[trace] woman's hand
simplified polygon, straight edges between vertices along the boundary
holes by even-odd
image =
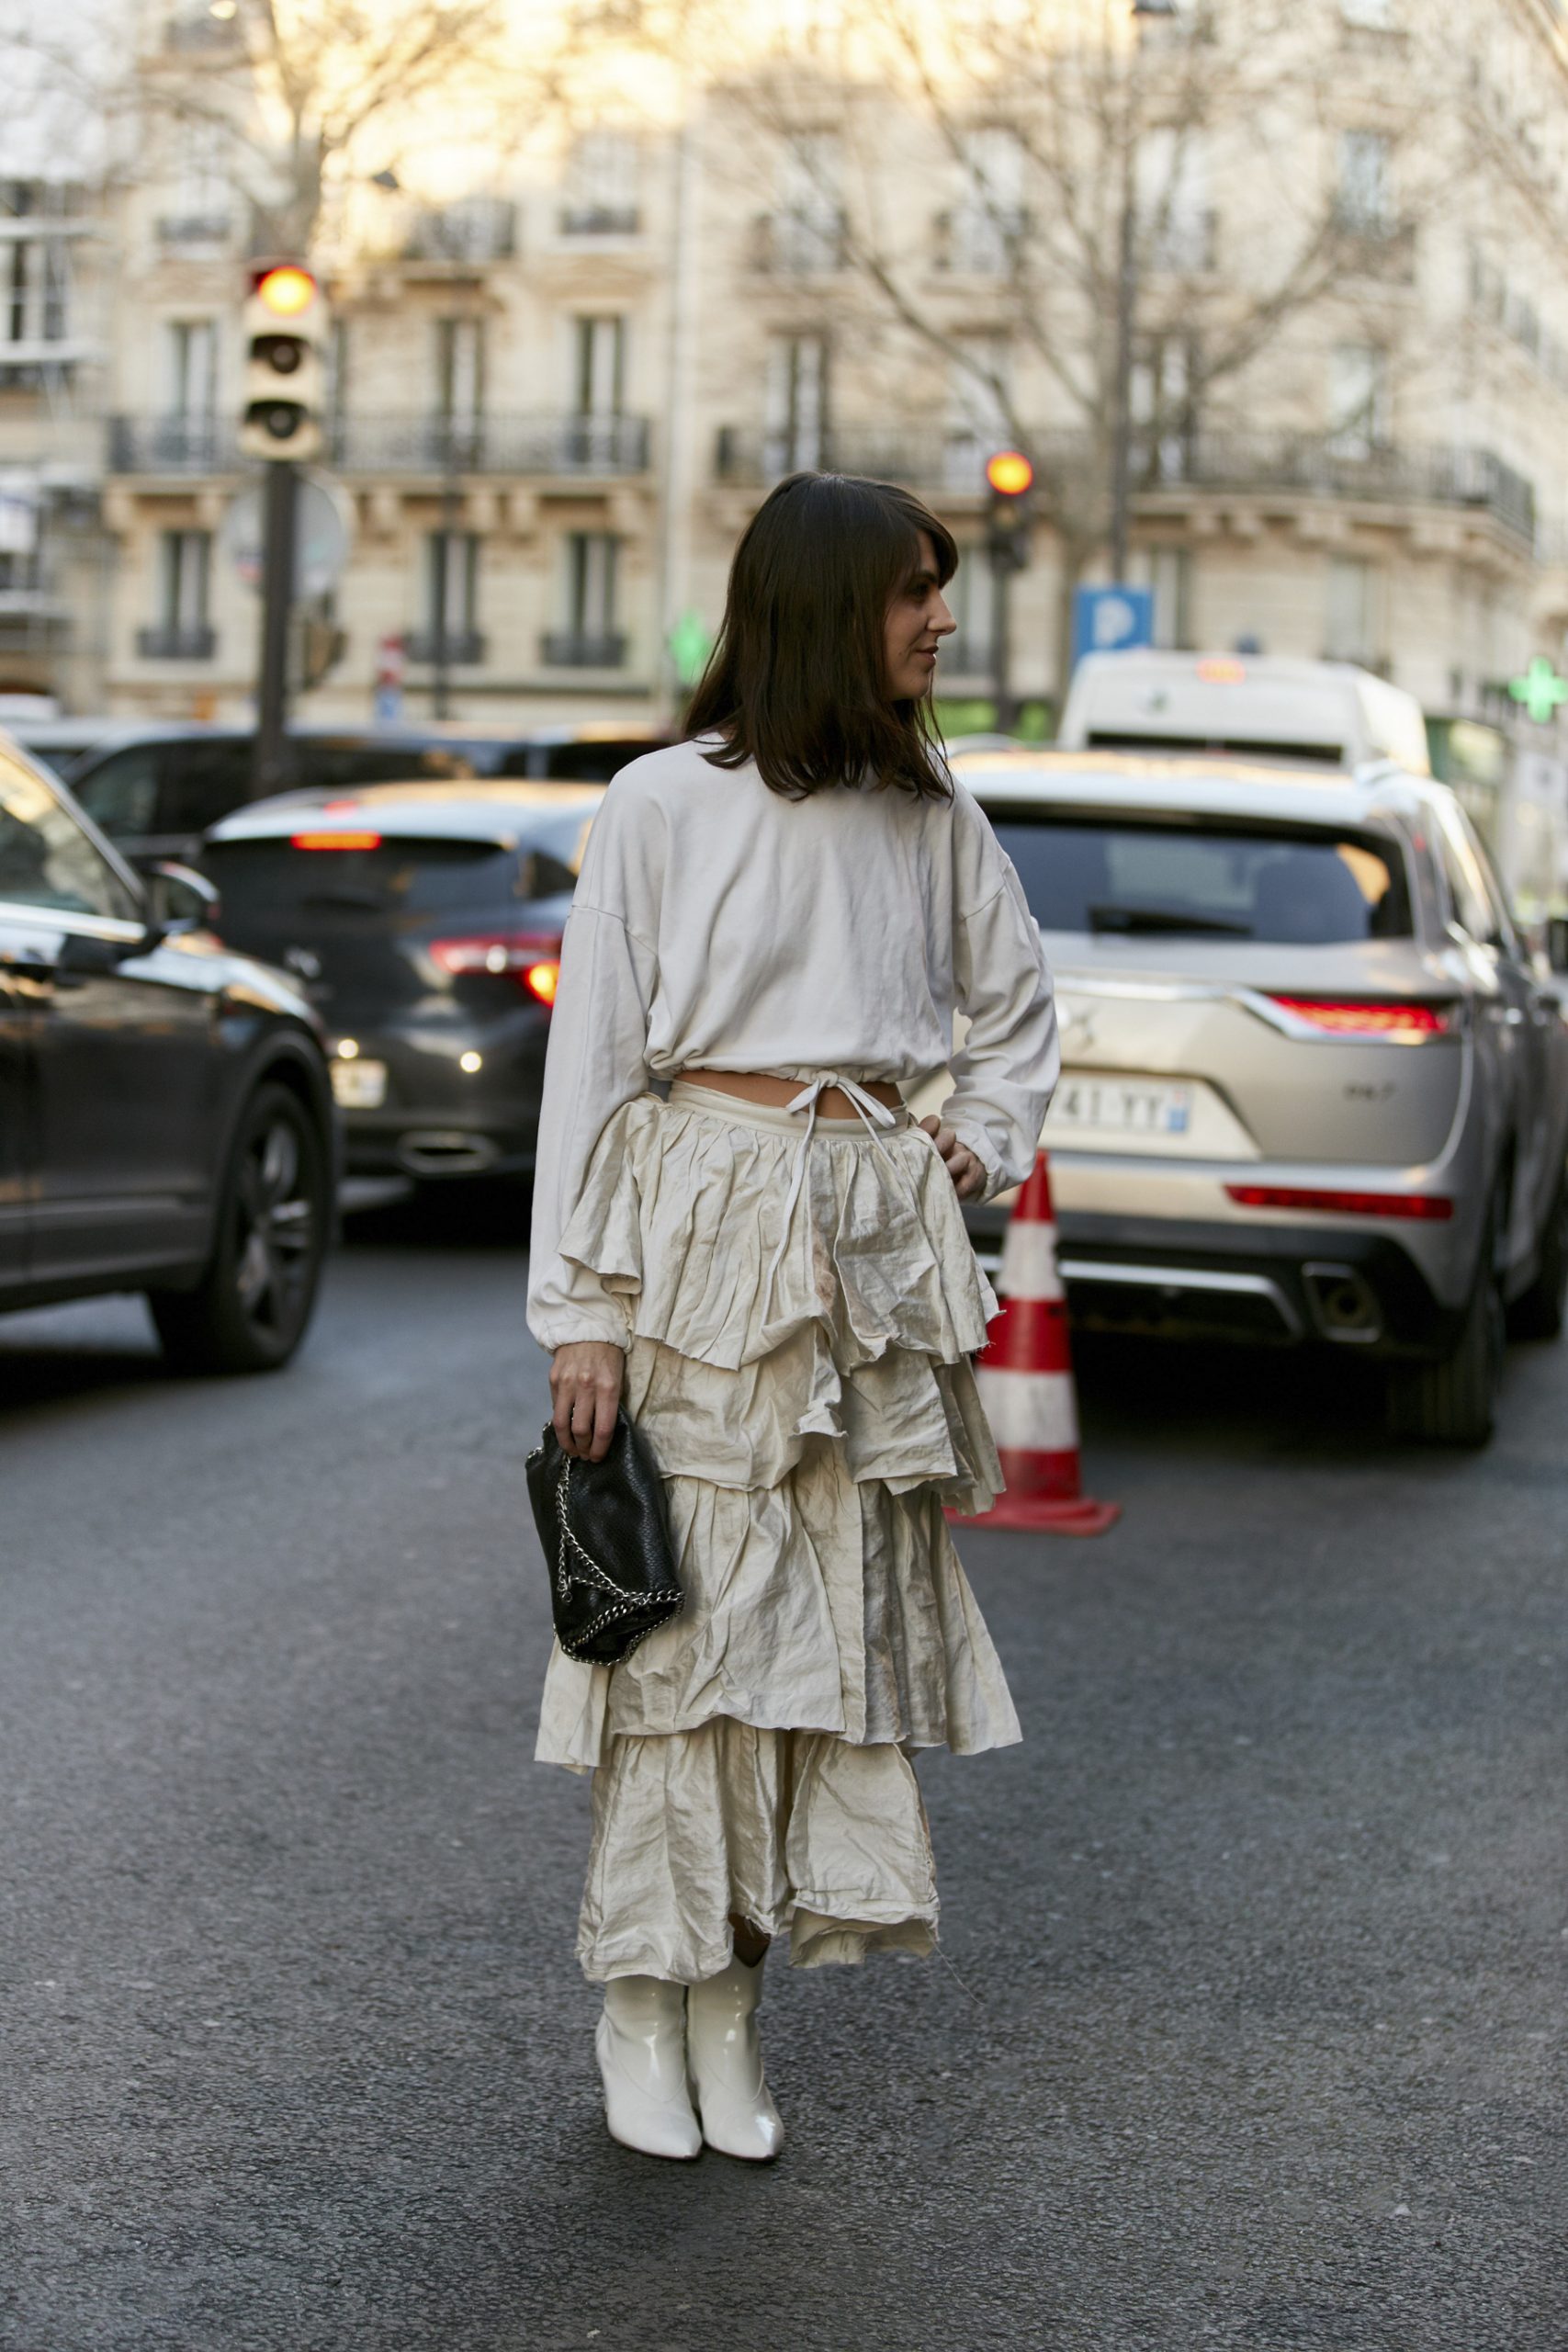
[[[553,1428],[563,1451],[572,1457],[596,1462],[605,1457],[614,1433],[625,1372],[625,1350],[599,1340],[566,1344],[554,1351],[549,1376],[553,1405]]]
[[[942,1123],[933,1114],[919,1123],[922,1130],[931,1135],[950,1175],[960,1201],[978,1200],[984,1194],[987,1172],[979,1159],[960,1141],[954,1130]]]

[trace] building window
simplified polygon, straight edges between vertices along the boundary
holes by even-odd
[[[1393,226],[1390,182],[1390,152],[1388,137],[1380,132],[1355,130],[1342,133],[1339,143],[1339,175],[1336,210],[1341,227],[1354,233],[1371,236],[1386,235]]]
[[[40,358],[49,354],[37,348],[66,340],[69,311],[69,245],[63,238],[20,237],[0,247],[3,256],[5,301],[0,306],[0,320],[4,325],[4,344],[0,344],[0,360],[23,357],[23,351],[4,346],[32,346]]]
[[[1154,643],[1159,650],[1188,650],[1193,648],[1192,606],[1192,564],[1190,551],[1184,548],[1134,548],[1129,557],[1129,578],[1132,584],[1150,587],[1154,595]]]
[[[620,543],[613,534],[599,532],[569,533],[564,542],[564,628],[546,634],[543,645],[543,660],[553,666],[611,668],[621,666],[626,655],[626,637],[615,625]]]
[[[1329,560],[1326,584],[1325,653],[1326,659],[1373,664],[1376,659],[1376,576],[1371,564],[1360,559],[1336,557]]]
[[[1192,470],[1195,388],[1199,373],[1197,349],[1190,337],[1168,335],[1145,341],[1134,354],[1130,382],[1130,404],[1133,431],[1133,462],[1135,477],[1151,483],[1187,481]]]
[[[842,262],[844,219],[840,195],[842,170],[840,143],[835,132],[805,130],[791,137],[779,156],[775,187],[775,208],[768,224],[765,266],[784,275],[811,274],[837,270]]]
[[[1330,356],[1330,448],[1334,455],[1364,460],[1388,443],[1390,421],[1387,355],[1379,345],[1344,344],[1335,347]]]
[[[408,639],[408,658],[419,662],[477,663],[484,659],[483,640],[479,628],[478,600],[480,539],[478,534],[458,530],[440,530],[427,534],[425,560],[425,626]]]
[[[160,534],[158,559],[159,621],[138,633],[138,651],[146,659],[209,660],[217,648],[210,619],[211,535],[205,530],[174,529]]]
[[[961,137],[962,197],[949,221],[945,266],[962,273],[994,276],[1004,274],[1013,266],[1025,225],[1023,197],[1025,151],[1018,133],[1008,127],[991,125],[970,130]]]
[[[823,466],[827,446],[829,350],[827,337],[819,334],[774,336],[770,342],[767,359],[765,469],[771,477]]]
[[[600,128],[584,133],[575,141],[569,158],[559,226],[565,235],[636,235],[640,226],[641,151],[637,137],[623,131]]]
[[[616,417],[622,413],[626,351],[626,322],[623,316],[580,316],[574,322],[573,384],[573,413],[581,417]]]
[[[942,592],[957,625],[956,634],[942,641],[938,657],[937,691],[943,692],[950,679],[990,679],[994,667],[993,622],[995,608],[995,575],[984,542],[975,541],[963,548],[959,569]]]
[[[175,173],[170,186],[171,209],[158,218],[156,233],[163,243],[175,246],[221,243],[229,235],[232,220],[231,146],[227,126],[214,121],[188,121],[180,126]]]
[[[165,330],[167,410],[169,416],[195,424],[209,424],[217,410],[218,337],[216,322],[211,319],[169,322]]]
[[[1153,267],[1174,273],[1192,274],[1212,269],[1215,264],[1217,216],[1210,202],[1208,161],[1200,135],[1192,130],[1160,125],[1146,131],[1140,141],[1137,158],[1138,209],[1149,241]]]
[[[1008,386],[1010,370],[1010,352],[1005,336],[984,331],[954,337],[950,356],[944,470],[946,486],[953,491],[983,491],[987,458],[1014,438],[1009,421]]]

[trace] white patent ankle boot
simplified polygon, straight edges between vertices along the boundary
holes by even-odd
[[[617,2142],[639,2152],[668,2158],[691,2159],[700,2153],[703,2137],[690,2101],[686,2066],[685,1986],[644,1975],[613,1979],[605,1987],[604,2009],[596,2028],[596,2047],[604,2085],[608,2129]]]
[[[778,2154],[784,2143],[784,2126],[765,2084],[756,2013],[761,1990],[762,1968],[734,1960],[722,1973],[690,1987],[687,1997],[687,2055],[704,2137],[710,2146],[735,2158],[766,2162]]]

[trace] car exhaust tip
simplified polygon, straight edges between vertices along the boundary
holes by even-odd
[[[411,1175],[421,1178],[481,1174],[494,1168],[501,1156],[498,1145],[489,1136],[458,1131],[415,1131],[401,1136],[396,1148],[397,1162]]]
[[[1303,1267],[1303,1286],[1319,1333],[1328,1340],[1349,1344],[1370,1344],[1382,1338],[1384,1326],[1382,1309],[1374,1292],[1358,1269],[1348,1265],[1316,1261]]]

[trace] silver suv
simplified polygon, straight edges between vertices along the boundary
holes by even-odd
[[[1485,851],[1451,791],[1382,763],[1348,773],[1184,756],[981,751],[954,761],[1017,865],[1057,978],[1064,1075],[1046,1125],[1066,1279],[1075,1317],[1088,1327],[1328,1345],[1384,1360],[1391,1430],[1430,1442],[1479,1445],[1490,1436],[1506,1335],[1557,1337],[1568,1288],[1568,1026],[1550,976],[1522,944]],[[1005,1224],[1006,1202],[974,1215],[983,1255]]]

